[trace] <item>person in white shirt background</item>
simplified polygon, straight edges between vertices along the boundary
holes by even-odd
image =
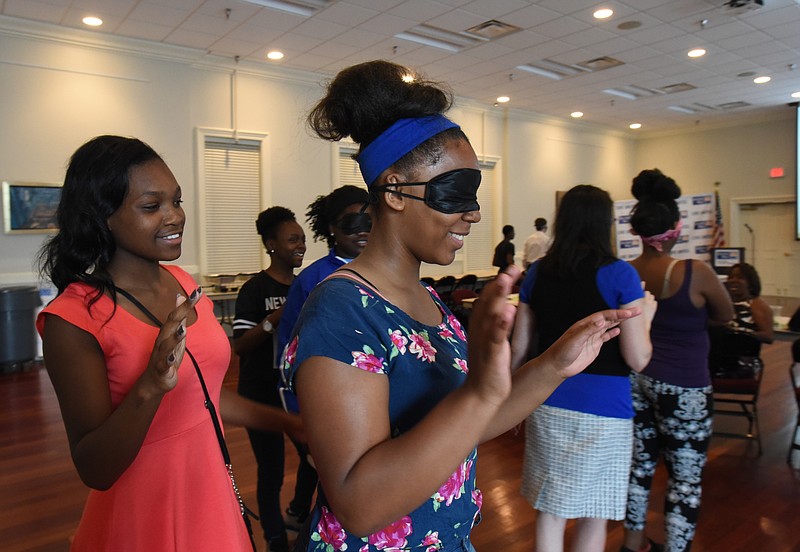
[[[552,239],[547,233],[547,220],[540,217],[534,221],[535,230],[526,240],[524,244],[523,261],[523,266],[526,270],[536,260],[544,256],[550,246]]]

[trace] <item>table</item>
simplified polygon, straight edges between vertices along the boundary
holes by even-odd
[[[800,332],[796,332],[788,329],[788,323],[791,317],[779,316],[774,316],[774,336],[776,341],[793,341],[800,338]]]
[[[462,306],[467,309],[472,309],[475,301],[479,299],[479,297],[471,297],[473,298],[462,299]],[[508,295],[508,302],[516,306],[519,304],[519,293],[513,293]]]
[[[231,301],[235,301],[238,295],[238,291],[230,291],[222,292],[210,290],[204,290],[204,294],[211,299],[215,306],[215,311],[217,306],[219,309],[219,314],[218,319],[221,324],[224,324],[232,327],[233,321],[235,314],[235,306],[231,309]]]

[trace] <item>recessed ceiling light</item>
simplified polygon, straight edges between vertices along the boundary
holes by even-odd
[[[604,8],[596,10],[593,14],[593,16],[597,19],[605,19],[609,17],[614,13],[612,9]]]
[[[407,83],[411,83],[415,80],[414,76],[410,74],[406,74],[401,77],[402,81]]]
[[[506,96],[500,96],[496,98],[496,101],[500,103],[506,103],[510,101],[510,97]]]
[[[800,91],[799,91],[791,94],[791,97],[794,98],[800,98]]]
[[[575,111],[570,114],[572,118],[579,118],[583,116],[584,114],[583,112],[579,111]]]
[[[639,129],[643,126],[642,125],[641,123],[633,123],[629,125],[630,130],[631,129]]]
[[[696,48],[691,50],[690,50],[687,55],[692,58],[696,58],[701,57],[706,54],[706,50],[702,48]]]
[[[759,76],[754,79],[753,82],[757,84],[762,84],[767,83],[771,81],[771,77],[767,76]]]
[[[103,20],[99,18],[94,16],[87,16],[82,19],[83,23],[89,26],[99,26],[103,24]]]
[[[283,59],[284,55],[281,51],[273,50],[267,53],[267,58],[273,60],[278,60]]]

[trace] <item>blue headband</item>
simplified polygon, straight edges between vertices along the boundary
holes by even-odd
[[[357,159],[365,183],[370,187],[377,179],[381,173],[419,145],[436,135],[451,128],[461,128],[457,125],[442,115],[434,115],[425,117],[400,119],[391,126],[366,147],[362,150]]]

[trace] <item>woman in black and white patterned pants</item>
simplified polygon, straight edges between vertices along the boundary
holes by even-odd
[[[713,403],[711,387],[685,388],[662,382],[641,374],[632,374],[631,379],[635,415],[634,424],[635,446],[631,471],[625,528],[632,531],[642,531],[645,527],[650,489],[658,458],[662,452],[669,477],[664,508],[666,532],[670,550],[689,550],[695,531],[701,496],[701,478],[712,430]]]
[[[711,432],[713,410],[711,380],[708,364],[709,347],[708,325],[724,325],[734,317],[734,311],[730,296],[708,264],[695,260],[679,260],[670,253],[681,238],[681,211],[676,201],[681,193],[675,181],[656,169],[641,171],[634,179],[631,191],[638,201],[630,217],[631,229],[642,239],[642,254],[631,262],[644,282],[645,288],[657,298],[658,308],[651,326],[652,358],[647,367],[632,379],[634,410],[634,450],[628,496],[624,542],[620,552],[687,552],[694,537],[700,503],[702,473]],[[666,546],[655,543],[645,536],[649,493],[658,457],[663,453],[669,476],[665,505]]]

